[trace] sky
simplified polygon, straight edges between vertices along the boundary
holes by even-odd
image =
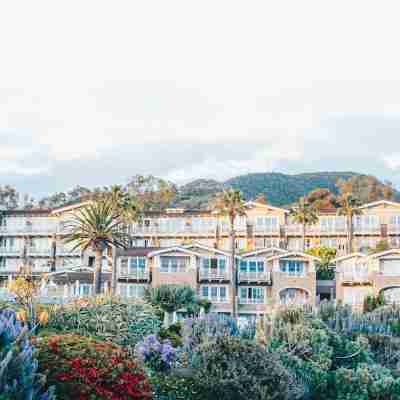
[[[37,196],[70,189],[77,184],[90,187],[126,182],[134,174],[154,174],[181,184],[197,178],[225,179],[244,173],[269,171],[295,173],[329,170],[368,173],[390,181],[400,189],[400,56],[398,40],[400,34],[399,1],[284,0],[264,1],[207,0],[84,1],[27,1],[1,2],[0,23],[0,185],[13,184],[19,191]]]

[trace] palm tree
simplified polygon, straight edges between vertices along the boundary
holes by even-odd
[[[95,294],[101,293],[102,275],[102,255],[104,250],[111,247],[122,248],[127,248],[127,236],[121,228],[122,220],[115,211],[115,207],[111,201],[104,198],[92,202],[78,210],[67,223],[67,228],[69,231],[65,239],[65,243],[71,243],[74,245],[73,250],[80,248],[84,251],[90,248],[95,254],[94,290]]]
[[[217,194],[214,202],[213,207],[217,214],[228,218],[230,229],[231,260],[232,272],[232,317],[237,320],[237,276],[235,254],[235,240],[236,236],[235,225],[235,220],[237,217],[246,215],[245,203],[242,195],[240,191],[236,189],[228,189],[218,194]]]
[[[137,202],[130,194],[119,185],[112,185],[109,190],[104,195],[105,199],[111,202],[116,218],[121,219],[122,223],[120,229],[126,229],[126,233],[130,232],[127,226],[140,220],[142,216],[142,211]],[[113,246],[111,291],[115,295],[117,284],[117,277],[116,250]]]
[[[289,215],[295,223],[302,225],[302,251],[305,252],[305,247],[306,227],[309,225],[315,225],[318,221],[318,216],[316,211],[314,207],[307,202],[304,197],[299,199],[298,203],[291,208]]]
[[[362,214],[362,212],[359,208],[361,203],[358,199],[354,197],[351,193],[347,193],[342,195],[339,201],[340,207],[338,211],[338,214],[346,217],[347,237],[347,248],[346,250],[347,254],[352,253],[353,249],[354,225],[353,217]]]

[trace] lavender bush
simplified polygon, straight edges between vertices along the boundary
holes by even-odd
[[[172,368],[173,365],[176,360],[177,352],[168,339],[161,341],[154,335],[148,335],[143,341],[138,343],[135,347],[135,355],[140,359],[148,366],[155,371],[159,372],[166,371]]]
[[[15,311],[11,309],[2,309],[0,312],[0,400],[48,400],[55,399],[53,389],[47,392],[42,390],[45,384],[45,377],[37,373],[38,364],[33,355],[33,349],[29,339],[29,333],[27,327],[17,320]]]

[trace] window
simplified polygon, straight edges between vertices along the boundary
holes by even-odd
[[[240,287],[239,294],[239,299],[241,303],[248,304],[263,304],[264,302],[264,295],[265,293],[264,288],[258,287]]]
[[[0,268],[6,268],[6,258],[4,257],[0,257]]]
[[[307,302],[308,298],[308,294],[305,290],[297,288],[289,288],[282,290],[280,293],[280,300],[281,304],[304,304]]]
[[[145,293],[146,287],[145,285],[131,284],[119,284],[119,293],[121,297],[130,298],[143,298]]]
[[[383,275],[392,276],[399,276],[400,274],[400,259],[387,259],[381,261],[380,271]]]
[[[242,272],[260,272],[260,273],[264,272],[265,265],[263,260],[254,260],[250,259],[248,260],[241,260],[240,262],[239,271]]]
[[[272,216],[274,217],[268,216],[259,216],[255,218],[255,223],[254,227],[255,231],[264,232],[269,232],[276,231],[278,228],[278,217]]]
[[[160,258],[160,268],[161,272],[186,272],[186,271],[190,264],[190,257],[174,256],[163,256],[161,257]]]
[[[144,273],[144,272],[146,265],[146,261],[145,257],[139,256],[141,257],[131,257],[129,260],[129,274],[134,275],[138,274],[139,273]]]
[[[214,269],[214,270],[218,269],[222,271],[223,270],[224,271],[226,267],[226,259],[224,258],[219,258],[215,257],[213,258],[209,257],[211,258],[203,258],[202,261],[202,265],[203,269]]]
[[[227,290],[226,286],[202,286],[200,290],[200,293],[203,298],[207,298],[209,300],[213,302],[218,302],[222,303],[227,302]]]
[[[366,296],[372,293],[372,289],[369,287],[344,287],[343,290],[343,301],[345,304],[356,305],[362,305]]]
[[[284,273],[290,276],[302,276],[304,273],[304,261],[292,260],[281,260],[280,263],[280,272]]]

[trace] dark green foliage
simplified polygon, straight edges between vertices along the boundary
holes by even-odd
[[[284,399],[292,400],[301,398],[303,392],[302,388],[283,365],[275,354],[268,353],[264,348],[252,342],[233,337],[218,337],[214,340],[205,343],[197,348],[193,359],[193,366],[196,382],[201,388],[203,400],[239,400],[250,399],[255,400]]]
[[[383,292],[382,292],[377,295],[378,296],[370,295],[366,296],[366,297],[363,304],[364,312],[371,312],[378,308],[383,306],[386,304]]]
[[[160,339],[165,340],[165,339],[169,339],[170,340],[173,347],[178,347],[182,345],[182,326],[180,322],[176,322],[176,323],[171,325],[167,328],[163,327],[160,330],[158,335]]]
[[[294,175],[290,175],[279,173],[257,173],[245,175],[233,178],[227,181],[226,184],[233,187],[241,190],[246,199],[250,199],[254,198],[260,193],[266,194],[270,204],[279,206],[291,204],[314,189],[319,188],[328,188],[332,193],[337,194],[338,192],[336,185],[337,179],[347,179],[357,174],[350,172],[317,172],[315,173],[310,173]]]
[[[193,288],[187,285],[172,285],[164,284],[155,288],[151,288],[147,290],[145,296],[147,301],[152,305],[161,309],[166,312],[174,312],[182,308],[192,306],[197,303],[196,293]]]
[[[201,388],[197,386],[194,377],[176,375],[171,373],[172,374],[151,374],[149,378],[152,386],[154,398],[156,400],[203,400],[204,398],[201,392]]]

